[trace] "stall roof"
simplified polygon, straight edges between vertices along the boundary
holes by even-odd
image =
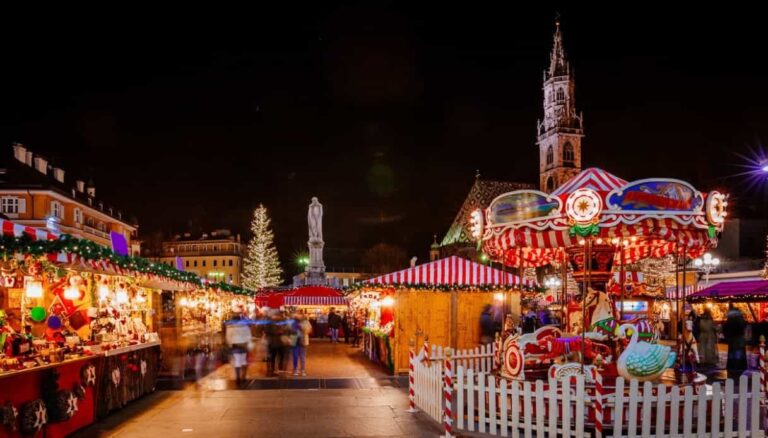
[[[477,286],[497,285],[502,286],[516,286],[521,284],[520,277],[510,273],[455,256],[452,256],[370,279],[363,282],[365,284],[440,285]],[[529,287],[539,286],[535,281],[523,280],[522,285]]]
[[[718,301],[723,302],[745,302],[768,301],[768,280],[752,280],[746,281],[723,282],[706,288],[689,296],[688,300],[692,302]]]
[[[305,305],[314,306],[344,306],[348,305],[348,301],[341,291],[332,288],[321,286],[304,286],[292,290],[284,291],[275,291],[265,292],[255,297],[255,302],[260,306],[264,306],[272,308],[278,308],[284,305],[293,306]]]

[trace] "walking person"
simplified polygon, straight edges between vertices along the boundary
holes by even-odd
[[[483,309],[481,313],[480,319],[481,337],[480,341],[481,345],[489,344],[493,342],[495,334],[494,329],[495,329],[494,324],[492,312],[492,308],[491,304],[486,304]]]
[[[241,313],[236,313],[230,320],[226,322],[226,331],[225,336],[231,352],[231,364],[235,371],[236,381],[238,385],[245,380],[247,372],[247,359],[248,345],[251,340],[251,330],[247,319],[243,317]]]
[[[741,311],[729,303],[729,310],[726,316],[726,321],[723,326],[723,333],[728,344],[727,369],[728,377],[732,379],[737,379],[747,367],[746,346],[745,332],[746,326],[746,321]]]
[[[360,335],[362,328],[362,322],[363,324],[361,313],[354,312],[351,319],[352,327],[351,326],[352,334],[352,346],[355,347],[359,346],[360,342]]]
[[[718,364],[719,360],[717,349],[717,331],[710,309],[705,309],[699,319],[698,325],[700,360],[700,364],[704,366],[715,366]]]
[[[294,317],[293,329],[297,337],[295,345],[293,348],[293,375],[296,376],[300,375],[302,376],[306,376],[306,353],[309,343],[309,339],[311,331],[311,325],[310,323],[303,313],[299,313]]]
[[[341,317],[336,313],[334,308],[331,308],[329,312],[328,319],[328,326],[330,327],[331,335],[331,343],[338,343],[338,332],[341,325]]]
[[[344,312],[341,321],[341,327],[344,334],[345,344],[349,344],[349,339],[350,321],[350,317],[348,312]]]

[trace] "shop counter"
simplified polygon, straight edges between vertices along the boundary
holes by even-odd
[[[123,407],[133,400],[154,391],[160,359],[160,343],[155,341],[123,347],[60,362],[0,374],[0,409],[5,409],[9,403],[18,410],[17,430],[13,430],[10,425],[0,424],[0,438],[14,438],[26,436],[44,436],[48,438],[65,437]],[[48,421],[36,434],[23,427],[25,422],[24,416],[33,414],[35,403],[44,404]],[[72,415],[61,414],[63,410],[52,407],[58,405],[56,399],[69,399],[68,410]]]

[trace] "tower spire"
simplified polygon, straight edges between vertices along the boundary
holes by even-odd
[[[553,39],[554,41],[553,48],[550,57],[550,65],[548,71],[548,78],[559,76],[564,76],[569,74],[569,65],[566,59],[562,41],[562,35],[560,29],[560,17],[558,13],[555,22],[556,27]]]

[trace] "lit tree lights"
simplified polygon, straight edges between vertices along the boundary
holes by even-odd
[[[275,286],[281,283],[282,270],[280,266],[277,250],[274,245],[274,238],[266,208],[261,203],[254,213],[251,228],[253,237],[249,243],[243,269],[243,284],[246,288],[255,290],[270,286]]]

